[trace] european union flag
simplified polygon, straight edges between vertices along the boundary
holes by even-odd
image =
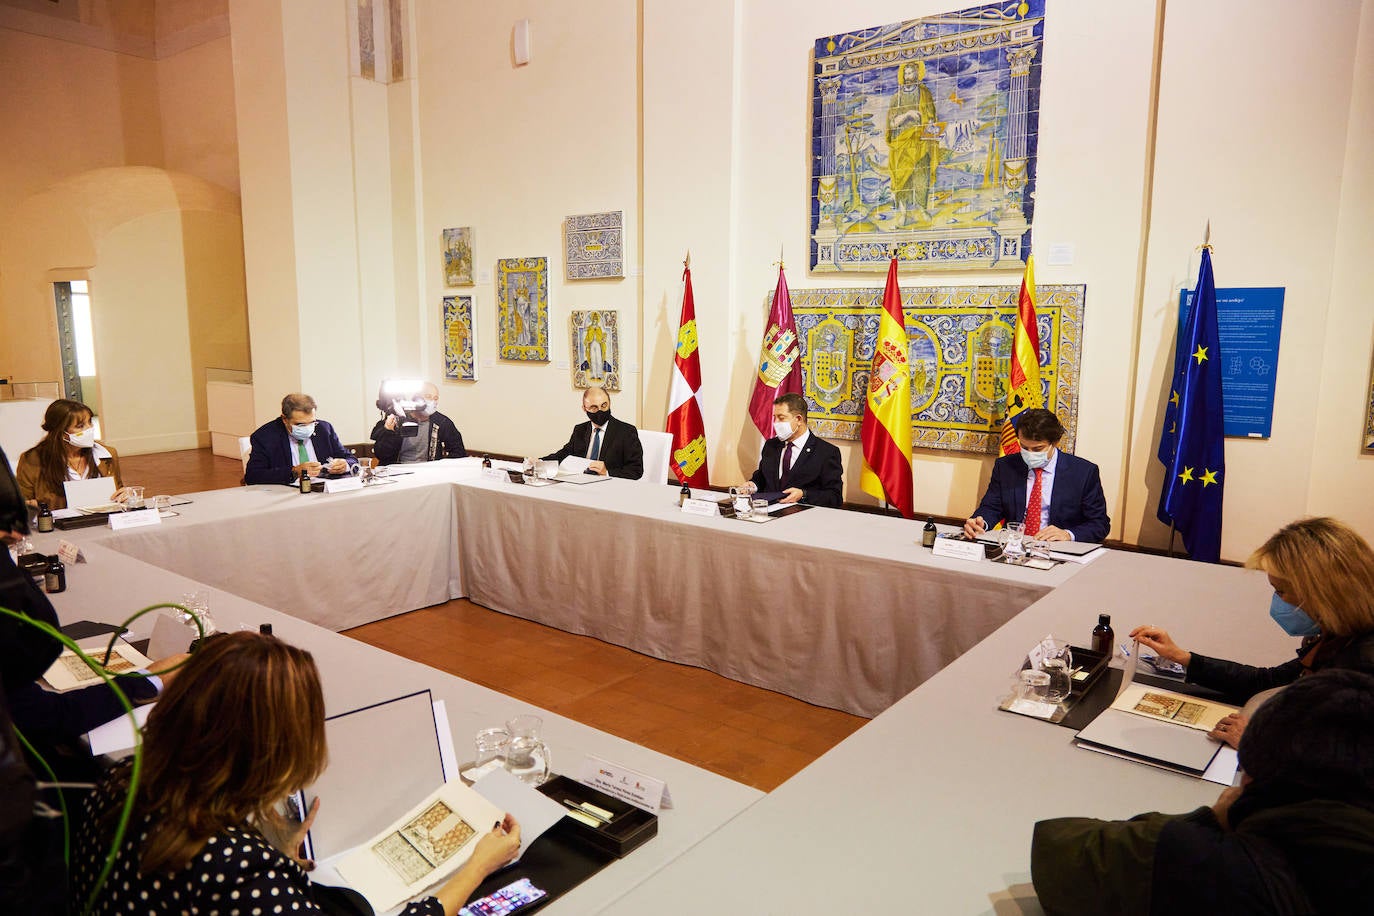
[[[1225,479],[1222,381],[1216,298],[1210,250],[1204,247],[1192,304],[1182,328],[1158,455],[1168,475],[1156,514],[1160,520],[1176,526],[1192,559],[1216,563],[1220,558],[1223,495]]]

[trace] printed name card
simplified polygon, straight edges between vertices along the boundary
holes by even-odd
[[[691,498],[683,501],[680,511],[690,514],[701,516],[718,516],[719,512],[718,505],[714,500]]]
[[[324,491],[326,494],[359,490],[364,489],[364,483],[360,477],[352,476],[337,478],[328,478],[324,480]]]
[[[985,553],[983,545],[978,542],[963,541],[950,538],[937,538],[932,549],[933,556],[945,557],[973,561],[981,561],[985,559]]]
[[[673,808],[672,801],[666,782],[589,754],[583,761],[578,779],[582,783],[597,789],[657,814],[661,808]]]
[[[70,565],[81,562],[85,562],[85,558],[78,546],[70,541],[64,539],[59,541],[58,554],[59,557],[65,565]]]
[[[108,516],[108,524],[109,528],[116,531],[161,523],[161,518],[157,509],[153,508],[138,510],[133,510],[120,513],[113,513]]]
[[[499,483],[507,481],[509,478],[505,470],[497,467],[481,467],[480,472],[481,478],[494,481]]]

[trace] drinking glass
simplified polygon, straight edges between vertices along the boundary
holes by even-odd
[[[1050,702],[1060,702],[1068,697],[1072,689],[1072,659],[1071,652],[1067,644],[1056,643],[1046,644],[1045,652],[1041,662],[1041,670],[1049,675],[1049,682],[1044,699]]]
[[[768,503],[766,499],[751,499],[752,514],[758,518],[767,514]]]
[[[153,497],[153,502],[154,506],[160,513],[169,511],[170,507],[170,496],[166,495],[158,495]]]
[[[476,753],[474,765],[479,767],[501,756],[510,740],[510,736],[506,729],[501,727],[489,727],[478,731],[475,736],[475,745]]]
[[[542,718],[532,715],[519,715],[507,721],[505,730],[510,737],[499,753],[505,769],[522,781],[535,786],[542,784],[550,775],[551,755],[540,737]]]
[[[751,503],[750,496],[746,488],[742,487],[730,487],[728,492],[731,503],[734,508],[736,516],[740,518],[749,518],[751,514]]]
[[[126,505],[128,509],[141,509],[145,507],[144,491],[144,487],[140,486],[130,486],[126,501]]]
[[[535,475],[536,459],[528,457],[523,460],[522,475],[527,481],[533,479]]]
[[[1033,701],[1045,701],[1052,677],[1044,671],[1032,668],[1028,668],[1021,671],[1017,691],[1020,698]]]
[[[1018,562],[1025,556],[1024,535],[1024,522],[1010,522],[1005,525],[1001,539],[1005,558],[1010,562]]]

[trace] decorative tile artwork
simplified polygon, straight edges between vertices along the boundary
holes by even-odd
[[[623,226],[622,211],[567,217],[565,223],[566,251],[566,280],[617,278],[624,277],[623,250]]]
[[[448,296],[443,298],[443,326],[445,378],[449,380],[476,381],[475,334],[474,300],[472,296]]]
[[[499,355],[500,359],[529,361],[549,361],[548,276],[547,257],[498,259],[496,275],[498,303],[498,325]]]
[[[810,225],[812,269],[817,272],[884,271],[894,248],[902,271],[1022,267],[1029,252],[1036,164],[1044,0],[992,4],[818,39],[814,46]]]
[[[473,231],[471,227],[444,229],[442,233],[442,257],[444,270],[445,286],[451,287],[473,285],[474,277]]]
[[[574,387],[580,389],[597,386],[613,391],[620,391],[620,351],[618,337],[618,316],[615,310],[573,310],[570,320],[570,339]]]
[[[911,287],[903,290],[903,308],[910,349],[913,447],[995,455],[1005,406],[1019,284],[1003,286]],[[805,396],[812,429],[825,438],[858,439],[884,288],[792,289],[791,298],[801,346]],[[1041,345],[1040,372],[1046,406],[1055,411],[1066,429],[1062,446],[1072,453],[1075,437],[1085,290],[1083,285],[1042,285],[1038,289],[1037,323]]]

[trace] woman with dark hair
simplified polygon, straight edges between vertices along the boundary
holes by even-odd
[[[17,468],[18,483],[26,501],[32,506],[42,501],[52,508],[66,508],[65,481],[100,477],[113,477],[116,489],[115,499],[122,501],[125,495],[117,456],[113,450],[95,439],[92,410],[81,402],[68,399],[57,399],[46,410],[42,426],[46,434],[39,443],[21,454]]]
[[[297,829],[282,831],[277,808],[290,794],[314,782],[326,765],[324,703],[317,669],[310,654],[275,638],[251,632],[233,632],[206,639],[154,708],[145,727],[143,768],[129,825],[106,881],[98,892],[91,912],[262,914],[322,911],[297,852],[315,809]],[[82,908],[92,893],[111,844],[129,782],[129,765],[113,770],[90,799],[72,865],[74,908]],[[479,841],[469,861],[432,896],[419,899],[405,909],[406,916],[454,915],[485,877],[511,859],[519,849],[519,827],[510,816]]]

